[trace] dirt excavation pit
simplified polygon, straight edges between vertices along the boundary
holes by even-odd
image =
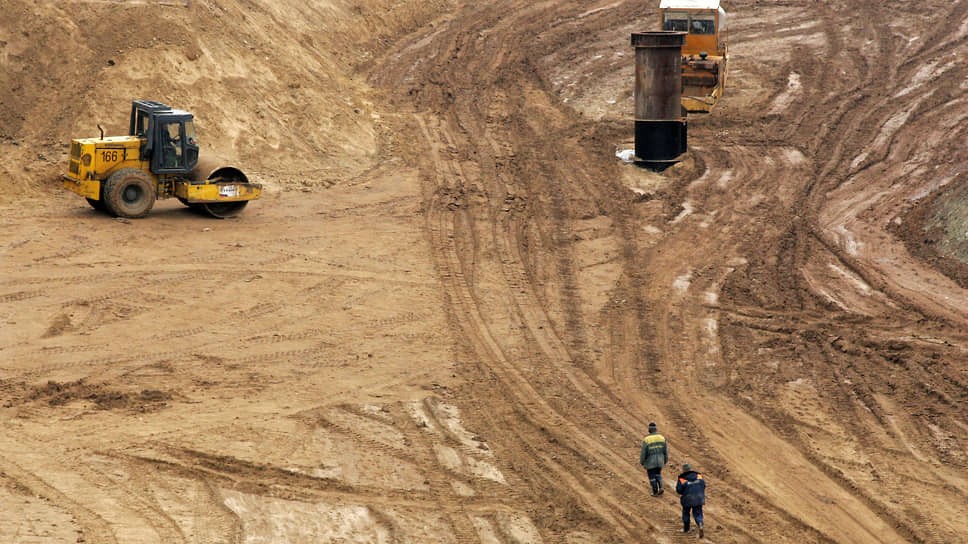
[[[684,462],[703,473],[707,486],[705,541],[721,543],[863,543],[960,542],[968,531],[968,300],[965,245],[968,114],[965,7],[960,3],[728,1],[730,69],[724,97],[709,115],[689,115],[687,158],[661,173],[642,171],[616,155],[633,147],[633,32],[656,30],[658,2],[321,1],[303,5],[256,0],[10,2],[0,15],[0,501],[0,535],[15,543],[473,542],[573,544],[681,541],[681,508],[672,488]],[[220,220],[192,213],[175,199],[159,200],[146,219],[117,220],[61,187],[71,138],[126,133],[132,99],[154,99],[195,114],[201,153],[239,166],[265,193],[234,218]],[[638,453],[653,420],[668,441],[667,492],[654,498]]]

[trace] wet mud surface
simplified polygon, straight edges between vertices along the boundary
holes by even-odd
[[[671,445],[667,486],[687,461],[708,479],[707,542],[959,542],[968,531],[968,327],[963,208],[966,169],[968,2],[730,2],[730,72],[725,96],[710,116],[689,116],[689,156],[660,175],[620,161],[615,153],[632,147],[633,32],[655,29],[655,8],[639,2],[501,2],[325,2],[308,9],[267,2],[199,1],[185,7],[148,3],[67,2],[139,30],[150,15],[178,36],[136,49],[94,39],[55,3],[19,4],[2,17],[3,113],[0,166],[0,533],[20,542],[168,543],[347,542],[681,542],[678,500],[672,492],[653,498],[637,453],[652,420]],[[68,139],[91,124],[67,104],[84,100],[122,131],[129,100],[149,92],[197,113],[202,141],[243,165],[268,190],[238,218],[221,221],[193,215],[173,201],[160,202],[146,219],[123,222],[98,213],[56,185]],[[63,25],[85,48],[75,66],[58,61],[66,47],[29,21]],[[69,87],[87,65],[110,72],[116,82]],[[142,74],[154,64],[181,74],[181,83]],[[188,31],[203,23],[225,31],[221,41]],[[29,106],[27,93],[50,98],[47,108]]]

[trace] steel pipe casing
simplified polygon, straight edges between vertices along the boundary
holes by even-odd
[[[656,31],[631,34],[631,42],[635,50],[635,119],[646,121],[676,121],[681,119],[681,84],[682,73],[681,49],[685,42],[686,32]]]
[[[685,42],[686,33],[669,31],[638,32],[631,35],[631,43],[635,50],[635,154],[638,159],[647,162],[663,162],[672,161],[686,151],[686,127],[681,104],[682,80],[681,49]]]

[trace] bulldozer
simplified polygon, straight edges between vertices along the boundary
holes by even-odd
[[[728,39],[726,12],[720,5],[720,0],[660,0],[660,10],[661,30],[670,31],[687,32],[682,50],[682,86],[681,103],[684,110],[689,113],[709,113],[721,98],[726,80],[728,55],[727,49]]]
[[[187,206],[217,218],[236,216],[251,200],[259,198],[262,189],[260,184],[251,183],[240,169],[211,160],[200,160],[193,114],[153,100],[136,100],[132,102],[128,136],[106,136],[99,124],[100,138],[72,139],[67,174],[63,175],[64,187],[84,197],[93,208],[122,218],[141,218],[149,213],[157,199],[176,197]]]

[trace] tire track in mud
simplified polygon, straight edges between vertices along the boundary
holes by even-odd
[[[464,323],[458,325],[464,334],[472,338],[472,351],[485,356],[488,368],[502,377],[505,386],[521,391],[518,396],[534,400],[523,402],[523,406],[539,424],[542,420],[566,427],[563,435],[579,436],[577,449],[590,447],[594,451],[598,442],[584,435],[551,407],[541,401],[541,397],[514,368],[488,330],[485,319],[475,313],[484,306],[475,298],[473,284],[474,272],[462,263],[474,262],[474,257],[459,247],[455,240],[471,239],[476,240],[486,237],[476,233],[472,218],[465,208],[474,207],[462,198],[455,200],[449,194],[470,195],[472,191],[448,184],[450,178],[476,186],[476,177],[465,175],[458,160],[442,160],[438,158],[431,170],[438,173],[441,185],[434,191],[435,201],[426,207],[431,213],[441,214],[439,219],[428,214],[428,221],[434,240],[433,244],[441,254],[438,263],[441,273],[454,292],[451,297],[451,303],[462,307],[457,320]],[[532,342],[537,343],[544,358],[553,361],[559,360],[567,351],[553,333],[536,333],[550,324],[545,317],[521,309],[536,306],[535,295],[513,295],[520,320],[530,328]],[[516,261],[505,247],[502,263],[506,281],[513,293],[518,293],[520,286],[530,287],[530,278],[507,263]],[[425,122],[423,131],[434,153],[439,149],[459,149],[461,144],[473,149],[473,143],[455,138],[456,130],[444,136],[441,144],[435,144],[431,131]],[[631,463],[616,460],[608,449],[599,449],[592,457],[620,475],[628,473]],[[573,381],[572,386],[578,385],[580,399],[603,411],[594,383]],[[523,243],[514,238],[515,234],[504,232],[493,236],[499,240],[505,237],[511,246]],[[470,132],[468,125],[474,118],[472,114],[461,117],[461,132]],[[556,367],[575,380],[575,375],[570,373],[568,358]],[[462,216],[448,221],[444,208],[450,208]],[[573,488],[585,500],[590,500],[582,486],[576,482]],[[486,187],[485,194],[504,194],[500,188]],[[545,469],[557,467],[545,459]],[[640,495],[644,487],[639,480],[638,485]],[[592,500],[594,511],[601,513],[602,507],[595,508]],[[626,512],[631,518],[638,513]],[[613,518],[609,521],[614,525],[617,521]],[[441,131],[440,126],[432,131]]]
[[[107,521],[95,512],[75,501],[49,484],[36,474],[23,469],[0,454],[0,470],[9,478],[32,493],[67,511],[78,526],[85,541],[108,544],[118,544]]]
[[[531,343],[538,346],[541,360],[566,376],[579,393],[572,399],[593,405],[593,412],[607,413],[598,399],[597,385],[574,372],[567,350],[555,335],[550,321],[543,314],[533,311],[541,305],[531,290],[531,283],[512,247],[522,244],[520,227],[511,222],[502,227],[500,220],[496,220],[497,232],[491,232],[486,220],[478,225],[473,203],[461,200],[455,203],[450,195],[456,193],[464,195],[460,187],[447,186],[449,178],[475,187],[486,182],[472,174],[466,174],[458,158],[441,159],[440,149],[456,149],[462,145],[455,132],[439,126],[431,130],[425,121],[418,119],[435,160],[433,171],[441,172],[439,184],[432,192],[435,200],[428,205],[428,224],[434,240],[433,245],[440,254],[438,264],[442,276],[453,291],[450,302],[460,308],[458,320],[463,333],[473,339],[472,351],[483,357],[487,368],[498,376],[506,388],[515,391],[517,410],[524,409],[537,424],[565,443],[574,442],[573,452],[624,480],[632,467],[627,459],[620,458],[586,434],[562,412],[554,408],[544,399],[546,395],[560,396],[556,393],[540,392],[534,388],[509,359],[480,313],[484,309],[473,288],[474,270],[465,264],[474,262],[474,257],[455,242],[462,239],[484,240],[491,234],[498,244],[502,272],[518,318],[527,328]],[[635,520],[637,513],[619,505],[612,498],[599,505],[600,497],[594,497],[584,482],[585,476],[575,471],[573,477],[565,478],[585,501],[589,501],[595,511],[616,523],[617,519],[605,511],[617,512],[623,516],[621,523],[635,532],[641,531]],[[574,470],[548,458],[545,453],[533,461],[543,463],[544,468],[563,475]],[[504,195],[510,192],[508,186],[484,187],[485,195]],[[642,481],[626,481],[622,485],[631,485],[644,493]],[[443,135],[442,143],[437,143],[432,133]],[[492,141],[489,147],[499,149],[503,146]],[[482,214],[488,214],[486,206],[480,206]],[[591,448],[591,453],[581,453],[584,448]],[[612,409],[621,412],[615,404]]]
[[[210,340],[178,350],[151,353],[151,356],[107,357],[44,365],[32,365],[28,371],[20,368],[0,367],[0,372],[7,372],[11,375],[3,379],[30,380],[59,371],[82,368],[92,369],[83,376],[83,380],[109,382],[121,376],[168,361],[189,359],[196,357],[207,348],[223,345],[221,340]],[[315,347],[273,351],[251,355],[235,357],[220,355],[219,360],[226,365],[251,365],[276,361],[300,359],[314,360],[317,367],[326,366],[336,367],[346,365],[342,360],[325,362],[313,356],[330,352],[337,341],[328,342],[324,339],[326,335],[363,330],[380,330],[386,326],[414,322],[421,318],[416,314],[409,313],[403,316],[370,321],[360,326],[335,329],[310,329],[297,334],[243,338],[240,347],[246,348],[258,345],[269,345],[293,341],[319,340]],[[50,353],[83,353],[101,350],[102,346],[66,346],[51,349]],[[175,334],[175,338],[185,338],[205,333],[207,329],[198,328],[181,331]],[[251,322],[247,312],[238,312],[234,322],[240,324]],[[41,359],[46,350],[42,349],[36,358]],[[167,335],[162,338],[172,338]]]
[[[878,277],[879,272],[830,242],[832,225],[819,226],[816,217],[827,205],[828,192],[843,185],[859,174],[889,160],[900,134],[918,117],[909,113],[919,109],[923,116],[939,108],[921,106],[926,97],[899,89],[913,86],[911,80],[923,66],[931,66],[930,58],[943,46],[911,49],[899,46],[895,28],[872,13],[860,17],[869,36],[867,43],[857,56],[845,54],[864,41],[840,32],[835,25],[827,24],[827,42],[834,45],[833,54],[868,60],[857,68],[862,77],[855,87],[840,86],[831,69],[819,70],[826,78],[808,78],[819,83],[814,86],[814,96],[820,96],[821,89],[826,97],[818,102],[832,111],[816,118],[827,124],[819,129],[793,122],[784,133],[793,141],[808,141],[808,156],[819,164],[817,179],[808,185],[796,208],[806,210],[805,220],[796,224],[791,231],[797,245],[792,261],[796,268],[802,268],[812,259],[816,259],[817,245],[810,240],[820,241],[820,251],[828,251],[848,269],[884,293],[916,321],[921,310],[916,301],[899,293],[887,278]],[[886,512],[879,499],[858,486],[854,491],[883,518],[901,527],[901,533],[918,541],[924,525],[920,520],[906,519],[906,514],[897,510]],[[937,17],[953,22],[933,27],[931,31],[953,44],[951,36],[964,34],[957,27],[964,18],[945,16],[944,10],[962,14],[965,8],[963,4],[946,4]],[[839,385],[835,382],[827,385],[850,405],[863,387]],[[827,349],[828,366],[835,368],[850,368],[853,358],[837,356]],[[884,317],[861,322],[864,328],[894,327],[890,322],[896,317],[885,313]],[[817,100],[803,100],[799,110],[791,111],[790,115],[806,117],[809,109],[817,104]],[[790,292],[802,292],[801,301],[811,296],[811,286],[791,282]],[[833,474],[839,472],[827,463],[813,457],[812,462],[826,472]],[[865,383],[878,373],[853,374],[857,383]],[[827,9],[822,18],[831,24],[837,17]],[[857,335],[845,324],[842,330],[849,339]],[[855,429],[857,424],[835,415],[834,418]],[[865,5],[861,12],[868,9],[880,11],[884,7]],[[874,59],[865,54],[868,50],[881,53]],[[862,449],[869,444],[858,438],[856,445]],[[889,465],[881,465],[881,472],[889,472]]]
[[[806,382],[823,392],[826,402],[838,408],[834,411],[822,408],[827,418],[836,423],[820,427],[809,423],[796,414],[798,409],[780,397],[757,407],[748,404],[750,409],[760,412],[765,420],[772,423],[786,442],[793,444],[818,471],[837,482],[849,481],[848,472],[867,473],[873,468],[867,463],[855,463],[840,457],[824,457],[817,447],[818,443],[834,443],[841,439],[840,428],[857,443],[855,455],[861,459],[880,459],[897,454],[889,445],[880,445],[881,434],[872,430],[870,419],[883,423],[883,415],[879,414],[877,404],[863,388],[864,376],[853,369],[851,359],[838,356],[839,350],[834,348],[839,340],[830,329],[849,328],[850,322],[825,322],[820,315],[812,323],[802,322],[793,328],[785,318],[779,326],[766,322],[753,323],[742,319],[742,326],[788,337],[790,344],[799,344],[814,335],[826,337],[825,341],[818,344],[818,355],[823,362],[806,371]],[[891,490],[878,499],[859,492],[860,484],[848,484],[847,488],[873,512],[882,518],[891,519],[895,530],[907,539],[917,539],[915,527],[895,518],[884,498],[900,495],[911,489],[909,485],[891,486]],[[878,476],[878,480],[894,479],[887,474]],[[779,386],[789,388],[796,382],[789,382]]]
[[[455,203],[448,196],[453,192],[460,193],[458,188],[446,186],[446,179],[463,179],[458,162],[441,159],[439,149],[456,146],[456,142],[451,143],[444,132],[444,144],[439,144],[425,122],[417,118],[434,162],[434,170],[443,174],[433,181],[427,215],[427,223],[436,257],[437,266],[457,321],[455,325],[468,340],[470,352],[480,357],[488,370],[495,372],[514,396],[511,410],[522,409],[540,421],[547,420],[549,426],[562,425],[566,422],[543,401],[541,397],[505,358],[502,350],[489,331],[484,318],[478,313],[480,305],[476,298],[463,262],[462,252],[457,248],[457,240],[477,237],[474,233],[464,231],[472,220],[464,210],[465,204],[461,203],[451,211],[450,206]],[[611,518],[609,506],[597,504],[593,493],[580,484],[573,492],[579,493],[600,514]],[[545,463],[544,468],[558,474],[560,478],[574,485],[574,477],[566,477],[561,467]],[[510,421],[490,423],[493,428],[516,433],[523,432],[506,426]],[[543,462],[540,458],[529,462]],[[540,407],[528,406],[537,403]],[[523,436],[521,442],[528,443]]]
[[[123,482],[114,482],[114,487],[126,487],[132,501],[143,507],[140,511],[150,522],[150,526],[157,531],[161,542],[225,542],[240,544],[244,541],[241,520],[227,507],[223,498],[212,482],[213,478],[197,478],[198,475],[180,468],[173,469],[171,465],[155,463],[140,457],[112,452],[104,452],[105,458],[123,468]],[[180,514],[183,518],[190,514],[190,520],[174,518]],[[186,490],[175,487],[178,483],[190,489]],[[159,524],[163,525],[159,531]]]
[[[883,16],[884,6],[864,6],[871,12],[864,15],[853,13],[851,19],[865,22],[862,26],[867,34],[864,48],[848,44],[849,40],[858,38],[845,32],[836,22],[843,20],[843,6],[839,10],[817,6],[812,15],[820,17],[829,49],[825,53],[826,57],[852,59],[859,64],[855,68],[860,76],[851,86],[844,86],[842,76],[816,63],[807,63],[817,76],[804,79],[816,82],[806,90],[818,99],[799,101],[799,107],[787,113],[806,119],[817,105],[833,109],[821,116],[814,115],[816,126],[800,122],[790,123],[785,114],[782,122],[771,123],[771,128],[779,128],[783,139],[810,141],[808,156],[823,157],[817,179],[822,189],[810,187],[805,193],[817,198],[823,190],[830,190],[857,173],[886,158],[892,138],[865,137],[870,130],[882,131],[884,124],[879,119],[890,119],[897,114],[915,106],[925,98],[915,93],[902,93],[898,88],[908,82],[922,66],[932,64],[929,58],[955,39],[947,37],[964,34],[957,29],[960,20],[953,14],[965,10],[964,5],[953,8],[949,6],[950,14],[937,14],[938,19],[952,22],[934,30],[935,35],[947,38],[935,41],[929,36],[921,41],[937,43],[933,48],[925,45],[909,54],[896,45],[896,35]],[[878,155],[845,168],[846,154],[852,151],[855,157],[868,156],[875,151]],[[886,142],[880,149],[864,149],[865,142]],[[803,64],[791,64],[786,67],[792,71]],[[875,59],[868,56],[868,50],[877,53]],[[813,210],[820,206],[815,205],[807,208]],[[801,56],[793,62],[804,60]]]
[[[350,327],[306,329],[296,333],[267,335],[263,333],[257,336],[245,337],[242,346],[266,345],[311,339],[318,339],[327,335],[366,330],[379,330],[391,326],[417,322],[431,315],[426,313],[406,312],[396,316],[366,321],[358,325]],[[228,315],[232,317],[222,323],[228,326],[239,326],[250,322],[256,317],[268,315],[283,305],[270,303],[258,305],[246,310],[240,310]],[[31,367],[31,374],[44,373],[59,369],[77,366],[98,366],[118,359],[98,358],[81,361]],[[101,350],[103,346],[79,345],[75,346],[57,346],[43,347],[39,349],[41,354],[83,353]],[[187,347],[182,350],[156,353],[152,361],[157,362],[167,359],[191,354],[211,345],[217,345],[221,341],[209,341],[202,344]],[[201,334],[208,330],[204,326],[148,337],[152,340],[189,337]],[[9,367],[0,369],[15,372]],[[134,360],[127,357],[121,361]],[[305,291],[311,291],[315,287],[310,287]]]
[[[172,445],[161,442],[151,442],[137,447],[137,451],[111,453],[114,457],[135,466],[150,467],[153,471],[169,472],[194,480],[254,495],[286,500],[343,503],[349,500],[377,508],[392,508],[397,507],[427,511],[443,511],[455,518],[471,513],[485,515],[496,512],[514,512],[514,507],[500,499],[496,500],[485,496],[464,497],[453,494],[444,498],[437,495],[450,489],[449,484],[438,487],[431,486],[431,491],[390,488],[348,483],[339,479],[307,474],[301,471]],[[409,463],[414,460],[404,452],[349,431],[344,427],[323,423],[322,427],[337,434],[350,437],[358,443],[375,447],[382,453]],[[416,452],[418,459],[425,460],[438,470],[446,471],[433,456],[432,447],[423,450],[424,445],[430,446],[435,442],[427,441]],[[407,439],[415,438],[415,433],[407,433]],[[457,530],[460,535],[467,530]],[[428,473],[427,478],[436,479]],[[315,419],[313,425],[321,422]]]
[[[652,361],[628,361],[629,370],[621,369],[623,378],[631,371],[635,379],[622,379],[619,383],[638,383],[641,390],[659,391],[655,401],[660,407],[667,438],[672,436],[675,459],[699,462],[715,487],[731,491],[712,499],[725,510],[721,524],[730,527],[737,524],[726,517],[729,513],[745,520],[743,533],[756,536],[754,541],[770,541],[782,535],[794,541],[823,541],[827,537],[794,514],[790,513],[735,469],[733,452],[715,447],[723,442],[722,421],[712,422],[707,413],[721,410],[709,395],[715,395],[729,379],[730,369],[719,362],[719,294],[724,282],[739,266],[743,266],[746,241],[761,239],[760,227],[750,220],[764,204],[777,205],[768,199],[762,203],[757,198],[733,203],[734,208],[721,209],[720,201],[726,193],[756,196],[757,168],[753,161],[729,161],[729,155],[714,150],[705,159],[712,168],[690,184],[688,194],[693,212],[669,222],[664,237],[643,263],[644,268],[651,271],[644,297],[649,308],[644,323],[651,323],[656,344]],[[689,256],[673,250],[667,258],[663,253],[669,247],[691,247]],[[625,388],[625,398],[635,399],[635,389]],[[786,165],[781,151],[777,160],[773,164]],[[756,413],[756,406],[743,405],[751,413]],[[630,329],[626,323],[615,327],[621,331]],[[718,233],[726,240],[718,241],[712,233]],[[701,394],[702,388],[707,388],[713,393]],[[774,194],[771,199],[783,201]]]
[[[445,119],[441,125],[433,126],[427,115],[422,121],[425,136],[433,149],[446,151],[438,154],[449,158],[436,160],[429,170],[437,174],[438,184],[433,192],[434,198],[428,206],[428,223],[432,233],[433,243],[439,254],[438,263],[442,276],[448,280],[451,304],[456,305],[458,330],[471,338],[470,350],[484,357],[486,367],[508,386],[508,381],[526,383],[527,379],[521,374],[516,374],[512,364],[495,338],[488,338],[487,319],[474,312],[485,312],[488,302],[475,296],[476,284],[485,269],[475,266],[479,254],[491,249],[486,243],[495,239],[504,280],[518,320],[528,328],[528,342],[543,359],[563,362],[556,368],[572,379],[570,387],[580,392],[577,398],[600,410],[604,407],[595,380],[576,379],[576,374],[569,374],[574,365],[567,355],[568,349],[554,330],[546,313],[532,310],[546,303],[536,295],[532,283],[536,275],[522,271],[524,258],[515,258],[513,247],[524,247],[523,229],[510,221],[502,223],[497,213],[480,212],[486,202],[493,202],[498,195],[517,193],[522,186],[537,192],[541,185],[533,181],[521,183],[513,178],[490,184],[484,180],[499,179],[494,170],[479,172],[475,166],[462,166],[457,149],[476,154],[478,164],[486,166],[488,161],[498,162],[507,152],[479,158],[483,149],[518,149],[519,142],[488,144],[475,137],[487,123],[484,114],[455,100],[433,104],[425,98],[417,100],[417,104],[441,108],[440,115]],[[807,160],[816,157],[817,149],[834,146],[825,167],[831,171],[841,157],[848,156],[849,144],[842,144],[837,137],[845,127],[857,129],[866,125],[870,120],[850,107],[851,101],[864,96],[866,89],[862,81],[844,89],[833,76],[816,63],[809,73],[819,75],[818,81],[823,82],[825,77],[838,85],[826,86],[840,91],[848,98],[838,98],[841,114],[851,120],[829,127],[824,125],[804,126],[804,122],[789,125],[805,134],[817,135],[812,148],[808,147]],[[656,319],[661,329],[660,336],[665,337],[658,353],[690,353],[682,342],[671,340],[678,328],[678,320],[669,321],[654,315],[670,305],[655,298],[656,310],[642,310],[637,322],[619,321],[620,338],[632,337],[649,326],[649,320]],[[663,410],[674,423],[674,427],[683,437],[688,435],[693,415],[677,407],[685,404],[686,392],[679,387],[678,401],[663,402]],[[707,317],[688,309],[696,302],[687,300],[682,305],[684,324],[699,345],[708,345],[704,332],[707,320],[716,323],[716,316]],[[790,514],[777,510],[771,499],[759,495],[758,503],[780,518],[781,526],[797,527],[806,538],[815,539],[819,536],[814,529]],[[533,402],[540,407],[523,405],[539,427],[542,420],[555,422],[559,416],[551,405],[540,406],[540,402]],[[805,196],[816,189],[809,172],[805,171],[803,188],[794,190],[794,202],[805,203]],[[834,49],[827,51],[834,57],[844,50],[846,41],[834,30],[828,30],[826,40]],[[801,307],[810,296],[803,282],[794,280],[789,291]],[[491,58],[507,59],[504,66],[490,65],[489,70],[508,70],[514,59],[503,51],[512,45],[504,45],[500,52],[487,55]],[[440,49],[456,54],[458,50],[469,60],[475,57],[474,48],[462,43],[460,47],[440,45]],[[795,245],[788,262],[805,262],[809,255],[807,245]],[[804,222],[793,222],[790,232],[794,241],[803,232],[810,233],[809,229],[803,229]],[[867,82],[873,81],[872,70],[862,63],[855,68],[857,74],[864,74]],[[760,184],[769,179],[770,173],[756,172],[749,185]],[[554,247],[554,226],[538,241]],[[486,215],[495,223],[492,232],[476,224],[486,224]],[[695,451],[704,440],[701,436],[694,438],[689,449]],[[739,501],[731,501],[731,506],[737,511],[749,510]],[[566,262],[561,271],[565,286],[570,281]],[[799,110],[800,119],[810,119],[808,106]],[[579,435],[581,447],[588,447],[595,442]],[[492,92],[491,102],[501,102],[501,92]],[[455,216],[448,225],[445,208],[450,208]],[[762,211],[752,208],[746,217],[756,217]],[[762,167],[749,160],[748,170],[753,171]],[[630,396],[636,393],[634,389],[626,389],[618,395]],[[530,160],[530,155],[517,153],[516,160]],[[696,351],[693,364],[698,364],[704,357]],[[541,390],[524,387],[525,396]],[[739,479],[729,482],[739,488],[745,488]],[[444,134],[439,144],[434,143],[436,133]],[[797,132],[786,132],[797,140],[803,140]],[[775,531],[764,528],[762,535],[775,535]],[[821,20],[832,22],[835,17],[829,14]],[[669,363],[659,362],[654,368],[658,370]],[[754,226],[748,231],[755,236],[759,234]],[[656,297],[663,296],[663,289],[656,289]],[[647,379],[645,374],[637,380],[640,385]],[[534,246],[528,246],[527,252],[538,251]],[[631,268],[640,263],[632,261],[626,267]],[[787,35],[794,38],[799,32],[791,31]],[[515,40],[504,37],[505,42],[514,44]],[[809,20],[812,15],[806,14],[800,20]],[[768,139],[764,142],[770,146],[775,140]],[[515,91],[526,96],[519,86]],[[798,114],[794,111],[783,118]],[[718,204],[713,199],[709,205]],[[713,346],[718,341],[712,337]],[[672,385],[667,379],[663,384]],[[696,367],[696,375],[702,368]],[[522,426],[517,432],[525,432]],[[816,102],[804,101],[808,105]]]
[[[416,465],[424,468],[423,473],[431,491],[430,500],[434,501],[438,510],[445,513],[451,530],[458,542],[474,543],[480,541],[471,518],[473,514],[484,515],[483,511],[474,512],[467,510],[464,506],[468,498],[458,493],[455,482],[469,486],[473,494],[488,497],[497,497],[496,503],[501,503],[501,511],[512,511],[515,502],[504,503],[502,490],[493,490],[482,479],[475,479],[441,463],[438,447],[443,446],[459,448],[461,442],[448,435],[444,430],[446,427],[437,422],[432,408],[425,399],[420,408],[436,425],[432,428],[428,425],[421,426],[417,421],[418,433],[407,433],[407,452],[415,457]],[[405,427],[415,423],[412,414],[410,421],[400,416],[394,417],[398,427]]]
[[[263,336],[244,339],[240,345],[243,350],[236,356],[221,355],[213,359],[230,376],[240,369],[247,372],[244,384],[250,383],[256,375],[261,375],[278,383],[278,377],[273,377],[269,369],[273,364],[288,361],[308,361],[307,369],[344,368],[353,363],[345,354],[334,356],[340,343],[337,338],[327,342],[325,338],[362,330],[385,330],[389,326],[411,323],[421,319],[419,314],[407,313],[399,316],[368,321],[358,326],[335,329],[312,329],[284,337]],[[189,345],[179,350],[153,353],[149,356],[105,357],[53,364],[35,365],[27,369],[2,369],[9,372],[8,382],[26,384],[42,379],[52,381],[58,372],[75,372],[79,377],[71,376],[70,381],[80,380],[93,385],[124,383],[145,375],[163,377],[172,372],[186,373],[200,376],[206,374],[195,366],[210,365],[212,361],[205,353],[207,349],[221,345],[219,340],[209,340],[197,345]],[[282,349],[246,354],[252,347],[290,343],[305,344],[308,339],[314,339],[313,346],[304,348]],[[10,398],[22,411],[29,409],[31,398],[21,395]],[[83,352],[98,351],[81,347],[64,352]],[[188,366],[181,364],[174,368],[168,363],[189,361]],[[242,315],[241,323],[251,322]]]
[[[663,354],[676,354],[675,359],[666,364],[676,364],[676,374],[670,377],[664,372],[649,371],[647,375],[652,382],[652,389],[665,392],[657,401],[660,411],[668,420],[664,422],[665,436],[673,436],[673,454],[678,461],[671,462],[670,467],[675,474],[676,462],[687,461],[699,466],[711,483],[709,503],[718,505],[719,516],[709,516],[708,524],[717,523],[729,528],[735,542],[753,541],[836,542],[794,512],[787,511],[736,466],[734,460],[736,452],[720,447],[723,441],[723,415],[738,407],[723,405],[708,394],[700,396],[694,391],[697,386],[704,385],[717,389],[718,364],[710,369],[708,361],[717,357],[705,352],[707,335],[705,323],[707,319],[718,320],[710,315],[705,305],[697,303],[692,292],[704,292],[707,284],[693,284],[680,299],[655,300],[656,312],[664,317],[655,317],[656,336],[660,342],[657,352]],[[756,414],[756,407],[744,403],[739,405]],[[708,412],[718,412],[720,417],[709,417]],[[698,251],[705,255],[712,255],[713,251]],[[701,399],[703,408],[693,407]],[[747,535],[747,540],[736,536],[741,534]],[[717,284],[720,278],[715,278],[711,284]]]
[[[144,521],[143,526],[151,527],[160,541],[166,543],[187,544],[189,541],[176,522],[154,498],[144,477],[144,473],[138,472],[126,473],[119,475],[114,472],[118,469],[111,465],[115,459],[107,458],[109,466],[104,468],[112,472],[101,471],[88,467],[83,461],[73,463],[74,470],[80,472],[80,476],[92,483],[105,494],[113,497],[127,509],[135,511]],[[107,481],[110,485],[102,485],[97,483]],[[85,468],[78,471],[80,465]],[[120,528],[117,532],[123,532]]]
[[[147,526],[162,542],[183,543],[187,541],[175,522],[162,508],[140,489],[131,488],[132,475],[118,472],[118,467],[113,465],[110,456],[101,460],[108,463],[104,470],[100,470],[94,457],[76,457],[68,453],[55,450],[39,443],[29,444],[33,440],[21,435],[15,448],[45,452],[44,461],[31,473],[0,457],[0,467],[7,473],[12,473],[19,482],[33,492],[69,512],[81,527],[85,541],[101,543],[116,543],[119,535],[140,533]],[[85,503],[98,505],[91,509],[78,503],[57,489],[61,486],[67,486],[85,498]],[[64,472],[64,467],[70,467],[69,472]],[[123,515],[119,513],[121,509],[127,511]]]
[[[211,251],[201,251],[197,254],[179,255],[177,264],[165,263],[159,267],[158,262],[128,259],[125,264],[126,271],[101,271],[88,274],[54,277],[47,275],[42,278],[19,278],[15,281],[0,282],[0,285],[11,284],[19,287],[39,285],[37,289],[26,289],[0,294],[0,304],[21,302],[55,293],[65,289],[72,290],[78,285],[91,286],[108,285],[108,289],[97,295],[64,299],[58,298],[48,306],[63,306],[82,305],[105,301],[127,296],[138,297],[143,289],[167,283],[180,283],[211,278],[238,280],[255,273],[284,273],[288,272],[267,268],[295,260],[302,260],[330,264],[324,260],[299,253],[273,248],[280,247],[307,247],[307,243],[328,238],[321,235],[276,239],[265,253],[278,253],[274,256],[253,262],[247,262],[242,270],[210,267],[212,260]],[[228,251],[239,251],[243,246],[230,245],[221,250],[223,255]],[[127,283],[131,286],[110,288],[110,286]],[[310,272],[287,271],[296,274],[310,274]],[[394,281],[392,277],[384,281]]]
[[[906,455],[920,455],[914,450],[899,452],[896,445],[905,443],[913,438],[898,432],[891,416],[877,399],[878,392],[865,385],[866,368],[863,373],[856,368],[850,358],[843,356],[845,350],[827,344],[822,351],[830,370],[829,383],[822,390],[841,398],[838,403],[839,421],[856,440],[860,459],[896,458],[898,463],[904,463]],[[916,488],[923,489],[918,494],[931,494],[930,490],[947,487],[950,475],[943,468],[930,466],[921,470],[917,479],[912,479],[910,474],[876,470],[876,480],[889,491],[880,497],[864,496],[870,507],[885,517],[894,517],[892,510],[898,509],[887,498],[911,493]],[[930,528],[929,537],[924,542],[946,542],[937,536],[943,532],[935,523],[924,523],[929,517],[922,515],[909,520],[896,521],[908,537],[914,539],[924,538],[918,529]],[[845,459],[820,459],[815,450],[804,443],[802,449],[814,464],[824,469],[833,476],[844,480],[848,471],[843,467],[850,462]],[[962,504],[968,501],[968,493],[955,487],[946,490],[950,496],[959,497]],[[861,474],[875,472],[868,462],[859,467],[848,467]],[[882,370],[875,369],[875,374],[888,374],[891,369],[885,363]],[[887,440],[880,430],[888,430]],[[918,402],[922,406],[929,406],[930,402]],[[926,437],[922,437],[921,443],[929,443]]]
[[[157,270],[155,266],[150,273],[127,270],[103,274],[81,275],[48,279],[33,279],[28,281],[47,286],[40,289],[0,296],[0,302],[20,302],[29,298],[46,295],[70,285],[85,285],[96,292],[99,285],[115,286],[113,290],[103,289],[101,294],[64,299],[52,296],[48,306],[67,308],[92,306],[109,302],[113,304],[121,303],[130,308],[136,308],[134,301],[145,300],[148,291],[158,286],[171,287],[178,284],[190,284],[217,278],[221,281],[247,281],[252,274],[291,275],[295,277],[320,277],[375,281],[409,286],[426,283],[377,277],[367,278],[366,274],[332,273],[268,268],[306,256],[284,250],[279,256],[248,264],[241,271],[207,267],[184,270],[185,266],[205,260],[205,264],[211,264],[211,258],[198,257]],[[109,379],[166,361],[191,357],[200,350],[219,345],[219,341],[205,340],[200,343],[190,344],[181,349],[155,352],[149,357],[105,357],[53,364],[32,364],[29,369],[20,369],[17,362],[43,361],[52,354],[86,353],[111,350],[107,347],[95,345],[43,346],[31,341],[24,341],[7,347],[12,350],[2,370],[19,379],[30,379],[69,369],[93,369],[84,376],[86,380]],[[244,331],[250,324],[282,307],[278,302],[229,313],[218,322],[221,327],[229,326]],[[312,356],[326,351],[325,345],[307,349],[287,350],[228,360],[229,364],[250,364],[306,355]],[[314,329],[292,338],[303,341],[314,334],[331,334],[411,322],[420,319],[416,314],[364,323],[357,327],[326,330]],[[168,341],[174,338],[188,339],[208,333],[208,327],[193,327],[151,336],[148,341]],[[290,239],[291,247],[307,247],[306,243],[324,238],[318,234]],[[307,298],[323,284],[317,284],[299,291]],[[265,340],[250,338],[243,341],[246,346],[266,344]],[[148,308],[143,306],[135,313],[144,313]],[[130,283],[130,287],[117,287],[125,283]],[[127,263],[133,268],[138,263]]]

